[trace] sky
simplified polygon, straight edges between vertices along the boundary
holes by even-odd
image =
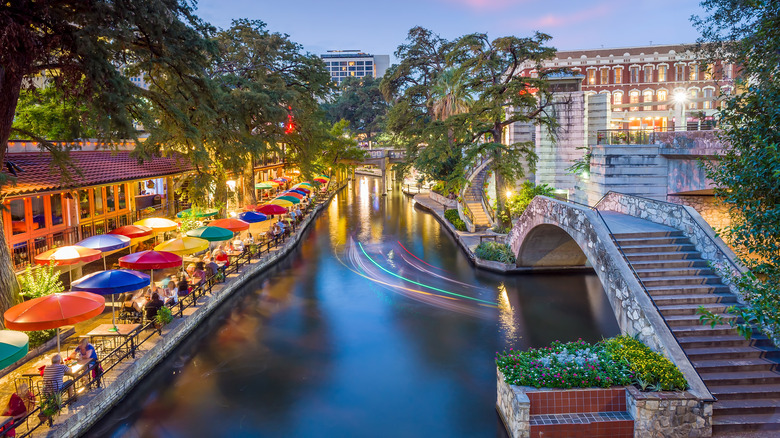
[[[266,22],[270,31],[288,34],[292,40],[303,45],[305,50],[317,55],[335,49],[359,49],[366,53],[391,55],[391,62],[395,60],[392,55],[412,27],[422,26],[448,39],[475,32],[486,33],[492,38],[510,35],[522,37],[531,35],[537,30],[553,36],[550,45],[560,50],[607,48],[695,42],[699,34],[690,21],[691,16],[704,14],[697,0],[418,0],[292,0],[285,1],[249,0],[198,0],[197,14],[215,26],[226,29],[234,18],[258,19]]]

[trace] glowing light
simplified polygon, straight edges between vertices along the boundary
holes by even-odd
[[[675,102],[678,103],[684,103],[687,99],[686,93],[682,92],[677,91],[679,92],[675,92],[673,97]]]
[[[513,196],[513,192],[511,190],[507,190],[506,192],[506,196],[507,198],[511,198]]]
[[[234,180],[229,180],[226,182],[229,189],[231,190],[235,190],[236,186],[236,181]]]

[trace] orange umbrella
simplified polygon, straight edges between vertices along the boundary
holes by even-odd
[[[73,324],[87,320],[101,314],[105,306],[105,297],[87,292],[70,292],[68,293],[57,293],[29,300],[8,309],[4,314],[5,327],[13,330],[28,331],[46,330],[57,328],[58,351],[60,350],[59,335],[59,330],[61,326]]]
[[[213,221],[207,225],[210,226],[214,226],[227,229],[233,232],[238,232],[249,229],[250,224],[246,222],[239,219],[231,218],[227,219],[221,219]]]
[[[46,251],[34,257],[35,262],[40,265],[68,265],[77,264],[82,262],[86,263],[100,259],[102,255],[101,251],[76,245],[66,246]],[[69,282],[72,282],[72,274],[70,269],[68,270],[69,278]]]

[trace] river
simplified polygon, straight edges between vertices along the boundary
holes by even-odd
[[[272,269],[256,277],[168,357],[149,377],[91,430],[86,436],[131,437],[484,437],[506,436],[494,408],[496,396],[494,355],[498,350],[544,345],[553,340],[596,340],[620,331],[598,280],[594,274],[544,274],[503,276],[473,269],[450,235],[433,216],[415,207],[412,199],[395,190],[382,197],[380,179],[360,176],[332,200],[331,204],[311,226],[297,249]]]

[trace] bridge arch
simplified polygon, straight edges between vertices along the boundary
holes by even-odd
[[[529,267],[550,267],[583,266],[587,261],[587,257],[569,233],[559,226],[550,224],[540,224],[529,230],[516,252],[517,265]]]

